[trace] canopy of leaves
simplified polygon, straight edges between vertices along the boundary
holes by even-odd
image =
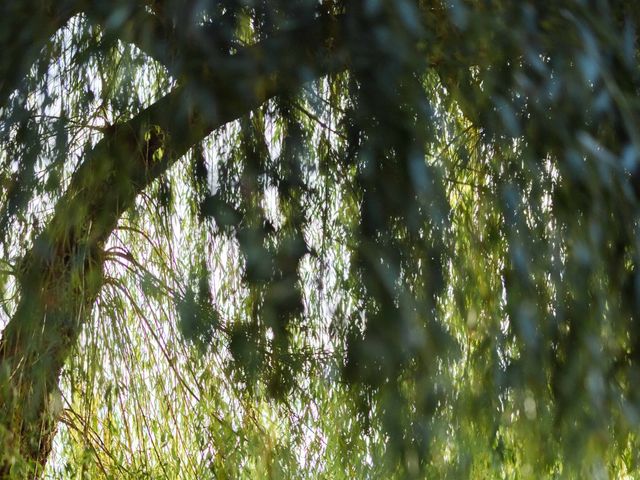
[[[635,478],[639,463],[640,405],[640,79],[637,32],[640,4],[621,0],[515,1],[487,0],[252,0],[3,2],[0,13],[0,118],[0,327],[9,324],[25,291],[26,253],[48,248],[38,241],[62,207],[73,204],[75,176],[88,174],[115,187],[141,190],[122,213],[117,205],[86,202],[84,211],[62,211],[70,226],[93,208],[117,216],[100,248],[101,278],[79,278],[73,292],[83,292],[93,280],[99,291],[60,377],[59,426],[45,472],[55,478],[607,478]],[[169,116],[183,126],[170,132],[162,122],[147,124],[146,138],[159,139],[146,172],[119,162],[106,174],[99,156],[107,143],[130,159],[141,155],[121,132],[143,113],[174,97]],[[328,24],[317,46],[307,44],[318,21]],[[315,65],[304,60],[311,48],[327,49]],[[69,265],[86,261],[80,248]],[[217,128],[196,129],[197,121]]]

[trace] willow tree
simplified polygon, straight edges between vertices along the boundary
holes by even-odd
[[[2,298],[0,356],[0,477],[210,478],[537,477],[631,476],[638,467],[640,348],[640,208],[640,115],[637,29],[640,7],[621,0],[524,1],[436,0],[266,0],[136,1],[24,0],[0,6],[0,233]]]

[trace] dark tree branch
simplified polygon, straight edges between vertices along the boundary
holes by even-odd
[[[0,108],[6,106],[9,97],[17,88],[31,67],[36,61],[40,55],[42,50],[53,35],[66,24],[69,19],[77,13],[77,2],[72,0],[25,0],[21,1],[3,1],[0,7],[0,48],[2,52],[0,59]]]

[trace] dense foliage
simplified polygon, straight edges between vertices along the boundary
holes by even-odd
[[[640,6],[624,0],[511,1],[505,0],[163,0],[73,1],[23,0],[0,5],[0,294],[0,476],[21,478],[33,472],[59,478],[634,478],[639,463],[640,405],[640,115],[637,29]]]

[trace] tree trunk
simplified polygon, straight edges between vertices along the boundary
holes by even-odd
[[[59,377],[64,363],[90,313],[92,305],[100,288],[102,265],[97,247],[83,252],[81,245],[68,242],[65,251],[60,250],[50,257],[32,255],[26,260],[29,264],[20,279],[22,298],[11,321],[5,329],[0,344],[0,429],[0,445],[5,446],[4,457],[0,459],[0,476],[8,476],[11,464],[17,461],[13,475],[20,478],[39,473],[49,454],[57,417],[62,407],[60,395],[57,389]]]

